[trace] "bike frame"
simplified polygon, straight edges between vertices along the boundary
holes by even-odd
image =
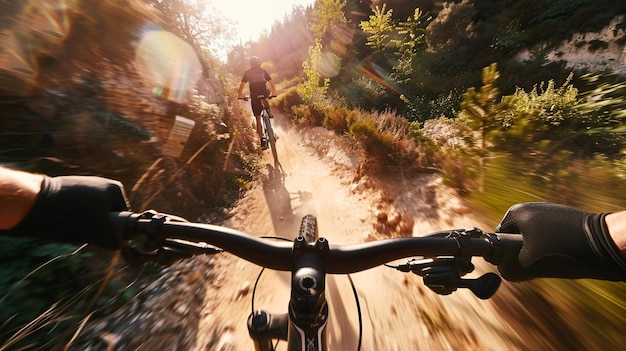
[[[278,157],[276,147],[276,136],[273,130],[271,122],[272,112],[271,114],[268,98],[262,95],[257,97],[260,101],[262,105],[261,116],[261,120],[263,124],[263,128],[266,139],[269,144],[275,164],[279,163],[278,162]]]

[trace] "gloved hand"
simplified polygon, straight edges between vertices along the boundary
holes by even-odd
[[[61,176],[59,177],[44,177],[40,192],[32,209],[22,222],[6,234],[15,236],[20,235],[33,237],[45,240],[81,244],[87,243],[107,249],[119,249],[121,242],[115,235],[112,224],[109,218],[109,212],[116,211],[124,211],[129,209],[128,203],[123,186],[120,182],[106,178],[87,176]]]
[[[518,204],[510,207],[495,232],[518,234],[523,235],[523,246],[516,260],[503,263],[497,267],[504,278],[511,281],[521,281],[535,278],[548,277],[571,279],[588,278],[615,281],[626,281],[626,263],[610,236],[604,219],[606,213],[597,214],[589,213],[573,208],[555,204],[538,202]]]

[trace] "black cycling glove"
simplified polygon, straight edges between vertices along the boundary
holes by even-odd
[[[523,238],[523,246],[516,260],[512,260],[499,265],[498,268],[504,278],[511,281],[521,281],[535,278],[548,277],[571,279],[588,278],[615,281],[626,281],[626,262],[611,238],[604,219],[606,213],[597,214],[589,213],[570,207],[548,203],[524,203],[511,206],[495,231],[502,233],[522,234]]]
[[[99,177],[85,176],[61,176],[59,177],[44,177],[40,192],[32,209],[23,221],[11,230],[3,232],[4,234],[14,236],[28,236],[45,240],[79,244],[89,243],[106,249],[119,249],[120,241],[115,235],[112,224],[109,218],[109,211],[124,211],[130,209],[121,182]]]

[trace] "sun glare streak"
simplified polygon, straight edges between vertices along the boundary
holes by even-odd
[[[358,71],[362,73],[366,77],[380,84],[390,90],[398,94],[398,95],[402,95],[402,92],[396,87],[390,84],[389,80],[387,79],[388,73],[384,72],[382,68],[372,63],[368,64],[369,68],[362,64],[357,67]]]
[[[172,101],[183,102],[187,100],[191,91],[202,74],[202,68],[199,60],[193,48],[188,44],[173,34],[163,31],[151,29],[143,33],[137,47],[135,61],[137,71],[145,83],[154,93]]]
[[[234,2],[230,0],[211,0],[215,7],[226,17],[234,21],[236,28],[237,34],[239,41],[244,42],[257,40],[262,33],[270,31],[273,24],[277,21],[282,21],[287,14],[296,6],[312,6],[315,0],[275,0],[262,2],[253,0],[242,0]]]

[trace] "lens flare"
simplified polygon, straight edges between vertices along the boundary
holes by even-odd
[[[315,68],[320,75],[325,78],[329,78],[334,77],[338,75],[341,67],[341,58],[331,52],[324,52],[320,54],[320,59],[317,63]]]
[[[146,85],[156,94],[168,100],[181,103],[187,101],[191,92],[202,73],[202,67],[197,55],[191,45],[187,43],[172,33],[158,30],[152,30],[144,33],[137,47],[135,59],[135,63],[138,73]]]

